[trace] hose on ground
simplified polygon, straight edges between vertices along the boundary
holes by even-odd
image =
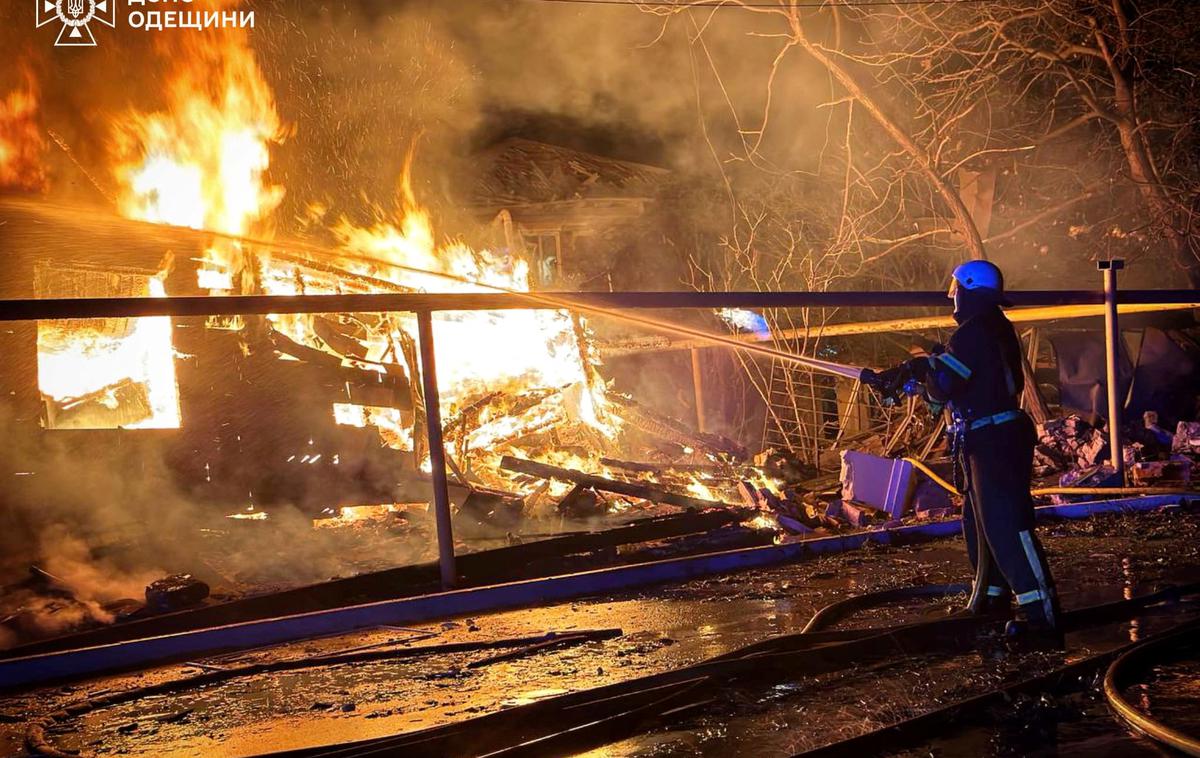
[[[1047,487],[1031,489],[1033,497],[1055,495],[1193,495],[1200,496],[1200,490],[1176,487]],[[930,478],[933,482],[953,495],[960,495],[959,491],[924,462],[914,457],[906,457],[901,459],[909,463]]]
[[[686,667],[558,696],[461,721],[388,736],[269,754],[274,758],[318,758],[406,755],[413,758],[458,755],[524,756],[548,753],[536,746],[557,745],[556,754],[577,754],[626,738],[669,720],[677,710],[651,705],[634,714],[636,723],[616,723],[632,713],[627,706],[628,698],[684,683],[700,682],[701,691],[713,692],[738,680],[764,682],[795,681],[797,677],[815,676],[886,661],[896,656],[945,655],[976,649],[978,632],[996,629],[998,622],[985,617],[958,617],[849,632],[818,632],[777,636]],[[1066,611],[1063,625],[1070,630],[1126,618],[1132,614],[1183,595],[1200,593],[1200,582],[1109,603]],[[590,730],[595,733],[565,749],[561,740]],[[853,756],[872,755],[880,750],[853,752]]]
[[[1030,490],[1033,496],[1054,495],[1106,495],[1193,495],[1200,496],[1200,490],[1171,487],[1049,487]]]
[[[1195,629],[1185,629],[1178,632],[1146,642],[1133,648],[1116,659],[1107,669],[1103,684],[1104,693],[1111,709],[1118,720],[1134,730],[1187,755],[1200,756],[1200,739],[1156,720],[1137,708],[1125,698],[1122,690],[1134,681],[1136,674],[1153,664],[1167,659],[1181,647],[1195,641]]]
[[[902,600],[914,598],[939,597],[966,593],[970,591],[970,586],[965,584],[939,584],[904,587],[852,596],[825,606],[817,611],[802,630],[803,634],[810,633],[827,629],[842,620],[862,610]]]
[[[909,463],[926,475],[936,484],[952,494],[957,495],[961,494],[954,486],[946,481],[924,462],[914,457],[906,457],[902,459]]]

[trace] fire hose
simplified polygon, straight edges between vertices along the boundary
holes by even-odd
[[[773,638],[685,668],[559,696],[451,724],[388,737],[269,754],[275,758],[393,755],[422,756],[472,756],[557,755],[583,751],[624,738],[707,705],[713,700],[712,693],[737,681],[772,682],[795,676],[815,676],[901,657],[975,649],[980,632],[999,632],[1003,622],[972,616],[957,616],[935,621],[879,628],[838,631],[816,631]],[[1067,631],[1122,618],[1149,607],[1200,592],[1198,583],[1112,603],[1075,610],[1064,615]]]
[[[1195,646],[1196,628],[1186,628],[1145,641],[1129,650],[1112,662],[1105,674],[1103,685],[1104,693],[1110,707],[1118,720],[1134,730],[1187,755],[1200,756],[1200,738],[1165,724],[1140,710],[1124,696],[1123,689],[1134,682],[1134,674],[1171,657],[1178,656],[1185,647]]]
[[[1060,487],[1031,488],[1031,495],[1035,497],[1055,495],[1200,495],[1200,490],[1175,487]],[[924,462],[914,457],[904,457],[903,460],[911,464],[939,486],[954,495],[961,495],[959,491]]]
[[[635,733],[643,725],[710,703],[712,687],[734,680],[771,680],[790,675],[818,675],[899,656],[973,649],[980,631],[999,631],[994,619],[960,615],[940,620],[886,627],[822,632],[824,627],[858,610],[905,598],[942,596],[963,591],[961,584],[892,589],[845,599],[819,610],[802,633],[772,638],[689,667],[547,699],[448,725],[395,736],[271,754],[277,756],[353,756],[406,754],[411,756],[555,754],[568,745],[609,743],[621,733]],[[213,684],[239,676],[307,667],[411,656],[429,652],[418,649],[365,651],[245,666],[93,697],[31,721],[26,732],[26,745],[35,754],[54,756],[75,755],[55,748],[46,737],[47,728],[112,705]],[[1200,592],[1200,582],[1066,613],[1064,623],[1068,630],[1127,617],[1134,612]],[[491,644],[502,646],[531,640],[501,640]],[[596,630],[595,634],[612,636],[610,630]]]
[[[1087,689],[1096,673],[1139,646],[1194,636],[1200,629],[1200,619],[1194,619],[1142,641],[1127,643],[1113,649],[1075,659],[1065,665],[1045,673],[1006,684],[988,692],[953,701],[935,709],[881,728],[802,752],[792,758],[859,758],[864,755],[890,754],[921,744],[932,738],[946,736],[958,728],[994,722],[996,710],[1003,714],[1018,695],[1035,696],[1040,693]]]
[[[586,303],[571,299],[553,297],[542,293],[519,290],[446,272],[432,271],[361,253],[330,248],[322,245],[294,240],[283,242],[227,233],[206,230],[201,234],[242,244],[292,253],[301,252],[310,255],[356,261],[424,277],[433,277],[460,285],[466,285],[509,295],[525,300],[536,306],[584,312],[646,327],[655,331],[690,337],[715,345],[749,352],[805,366],[813,370],[855,380],[863,379],[865,368],[808,357],[758,344],[745,342],[728,335],[719,335],[685,325]],[[154,224],[184,233],[196,234],[197,230],[168,224]]]

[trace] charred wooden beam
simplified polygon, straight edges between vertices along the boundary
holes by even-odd
[[[629,397],[611,392],[608,397],[616,414],[632,427],[680,446],[730,456],[743,461],[749,457],[746,449],[734,441],[719,435],[705,433],[689,429],[685,424],[648,408]]]
[[[381,364],[386,373],[343,365],[338,356],[298,343],[277,330],[268,331],[267,341],[272,349],[282,354],[296,358],[298,362],[273,361],[259,365],[273,372],[290,372],[310,376],[314,389],[323,382],[328,383],[331,402],[336,402],[396,408],[409,411],[412,407],[410,384],[402,366],[395,364]]]
[[[536,477],[570,482],[594,489],[643,499],[658,503],[668,504],[691,508],[733,508],[729,504],[673,493],[652,484],[619,481],[534,461],[505,456],[501,460],[501,468],[510,471],[527,474]]]
[[[346,266],[320,261],[308,256],[290,254],[274,250],[271,254],[273,260],[285,261],[299,268],[327,275],[343,289],[348,285],[360,287],[365,293],[389,292],[394,293],[410,292],[412,290],[385,279],[371,276],[352,271]]]
[[[341,360],[338,356],[305,345],[292,339],[283,333],[272,328],[267,330],[266,339],[272,349],[280,353],[315,365],[326,366],[341,366]]]
[[[317,314],[312,317],[311,322],[314,333],[323,341],[335,351],[344,356],[360,360],[366,359],[368,351],[367,346],[353,336],[347,333],[343,326],[327,316],[322,314]]]
[[[670,472],[701,473],[716,473],[729,470],[729,467],[724,467],[713,464],[666,463],[658,464],[601,457],[600,463],[609,468],[616,468],[628,471],[653,473]]]

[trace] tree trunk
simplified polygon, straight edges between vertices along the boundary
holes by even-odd
[[[807,39],[797,14],[793,13],[790,18],[794,38],[799,45],[830,72],[856,101],[860,103],[901,149],[915,162],[949,209],[955,230],[963,240],[969,259],[987,259],[981,235],[968,210],[958,193],[938,172],[929,153],[921,148],[904,129],[882,110],[881,106],[871,97],[848,70]]]
[[[1151,224],[1160,231],[1169,243],[1176,265],[1184,271],[1192,288],[1200,288],[1200,263],[1189,249],[1188,238],[1178,227],[1179,212],[1174,208],[1161,183],[1140,132],[1135,94],[1128,77],[1116,60],[1103,35],[1092,18],[1093,30],[1098,47],[1107,65],[1113,84],[1113,114],[1123,151],[1126,157],[1132,181],[1136,184],[1151,217]]]

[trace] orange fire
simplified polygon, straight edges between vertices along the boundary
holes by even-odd
[[[184,49],[173,50],[170,60],[175,67],[167,81],[165,109],[150,113],[132,113],[115,125],[113,141],[121,213],[131,218],[243,236],[255,232],[282,200],[283,188],[267,182],[271,144],[281,141],[285,134],[270,91],[243,29],[227,29],[187,35]],[[244,266],[243,252],[236,242],[218,239],[206,252],[197,284],[209,290],[227,291],[236,289],[235,279]]]
[[[620,428],[605,410],[604,385],[586,367],[596,356],[582,353],[593,348],[567,312],[549,310],[514,310],[495,312],[443,312],[434,316],[435,345],[443,412],[448,419],[466,403],[497,389],[516,394],[535,388],[555,389],[519,414],[482,412],[466,440],[465,452],[484,454],[499,442],[564,424],[579,424],[595,430],[602,438],[613,439]],[[509,253],[473,248],[459,240],[438,241],[430,213],[417,203],[409,181],[411,154],[400,179],[400,205],[393,219],[380,210],[378,222],[365,228],[343,220],[332,229],[347,257],[343,262],[347,269],[404,290],[465,293],[503,290],[530,291],[528,262]],[[322,294],[341,291],[343,282],[307,280],[295,265],[263,258],[260,280],[267,293],[279,295]],[[411,432],[402,427],[398,412],[339,404],[334,413],[340,423],[378,426],[392,447],[411,449]],[[416,338],[415,316],[395,313],[370,334],[367,359],[382,362],[403,340]],[[315,335],[308,316],[270,316],[277,329],[300,342],[321,350],[328,347]]]
[[[24,86],[14,90],[0,100],[0,190],[42,191],[46,186],[46,175],[43,163],[46,142],[38,122],[38,94],[32,75],[27,73]]]
[[[266,183],[270,143],[280,140],[283,131],[272,97],[243,30],[215,30],[183,36],[180,46],[170,51],[164,109],[149,113],[131,112],[114,122],[112,140],[120,212],[129,218],[238,235],[259,231],[255,226],[267,218],[282,199],[283,189]],[[68,322],[39,324],[39,381],[52,427],[82,427],[175,428],[181,423],[169,318],[148,318],[99,324],[95,329]],[[234,241],[218,239],[204,252],[197,284],[212,291],[231,291],[244,264],[242,248]],[[95,295],[132,294],[165,296],[162,276],[143,277],[141,292],[90,292]]]
[[[103,319],[83,325],[72,321],[43,321],[38,324],[38,366],[39,390],[48,402],[46,420],[49,428],[177,428],[181,423],[169,316],[129,319]],[[147,277],[142,284],[141,296],[165,297],[161,278]]]
[[[150,112],[130,112],[114,126],[112,145],[120,211],[129,218],[212,231],[235,237],[266,237],[284,190],[268,180],[272,147],[286,135],[275,101],[244,30],[215,30],[179,38],[187,48],[170,51],[163,108]],[[561,310],[516,310],[499,312],[440,313],[435,316],[436,347],[444,416],[449,420],[466,405],[497,391],[525,398],[519,410],[482,407],[456,442],[458,457],[520,451],[504,445],[525,436],[567,426],[589,430],[592,440],[612,440],[619,431],[617,420],[606,412],[605,386],[591,367],[594,357],[584,324]],[[408,182],[409,166],[404,167],[396,212],[379,212],[375,224],[360,227],[342,219],[330,230],[345,258],[307,269],[302,256],[244,250],[238,241],[219,236],[204,253],[197,284],[213,293],[260,291],[277,295],[383,291],[494,292],[494,287],[527,292],[530,287],[528,263],[507,250],[475,249],[462,241],[437,236],[431,214],[419,205]],[[365,344],[366,356],[342,356],[347,365],[382,371],[387,364],[409,370],[402,347],[413,343],[418,329],[411,314],[389,314],[362,320],[356,335]],[[337,423],[378,428],[385,443],[397,449],[413,449],[413,416],[396,409],[338,404],[329,409]],[[268,316],[275,329],[301,344],[338,355],[318,334],[311,316]],[[326,264],[335,262],[350,275],[340,276]]]

